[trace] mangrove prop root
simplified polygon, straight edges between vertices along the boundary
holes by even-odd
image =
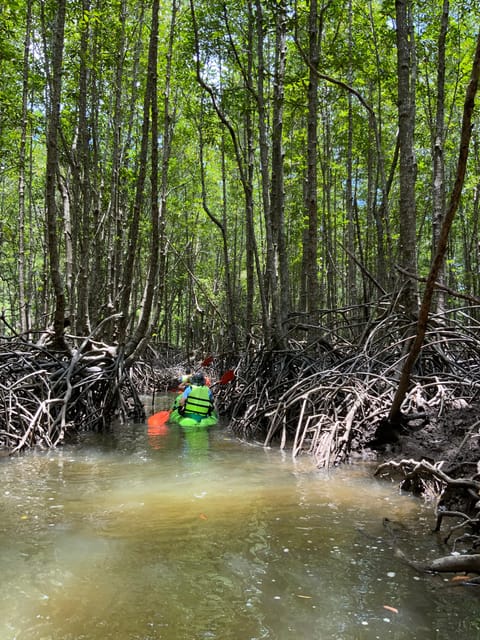
[[[377,304],[370,323],[361,335],[355,336],[354,331],[340,316],[349,316],[349,310],[337,310],[337,331],[318,328],[323,338],[308,344],[291,341],[287,350],[270,351],[265,349],[245,354],[238,366],[236,380],[225,392],[222,408],[230,418],[231,429],[236,436],[268,446],[290,447],[293,458],[303,454],[312,454],[320,467],[329,467],[348,461],[354,452],[368,453],[368,448],[382,445],[377,435],[385,432],[384,426],[395,392],[407,342],[414,325]],[[438,318],[432,315],[423,348],[411,378],[411,385],[402,406],[403,421],[398,425],[392,425],[388,435],[392,443],[413,429],[424,428],[431,416],[438,420],[449,410],[468,407],[480,389],[480,323],[463,308],[460,313],[465,322],[461,325],[445,316]],[[324,327],[334,325],[331,317]]]
[[[113,348],[95,341],[90,337],[83,339],[72,339],[78,344],[68,352],[52,351],[45,342],[32,343],[20,338],[0,340],[0,448],[11,454],[33,447],[49,448],[60,444],[66,436],[84,430],[101,430],[113,420],[125,420],[129,418],[144,419],[144,410],[128,372],[124,368],[122,355]]]

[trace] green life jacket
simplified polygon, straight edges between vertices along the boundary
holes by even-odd
[[[202,386],[191,385],[191,390],[185,402],[185,413],[193,413],[201,415],[209,415],[213,408],[210,398],[210,390],[206,385]]]

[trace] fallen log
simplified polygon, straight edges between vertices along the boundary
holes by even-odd
[[[408,558],[400,549],[396,549],[395,555],[405,561],[408,565],[421,572],[440,573],[475,573],[480,574],[480,554],[456,555],[443,556],[426,563],[414,561]]]
[[[480,554],[471,554],[469,555],[454,555],[439,557],[427,564],[426,571],[435,572],[451,572],[480,573]]]

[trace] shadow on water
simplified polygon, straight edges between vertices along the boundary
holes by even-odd
[[[0,640],[81,639],[247,640],[268,639],[369,640],[379,638],[418,640],[480,637],[477,600],[472,592],[453,586],[445,577],[418,574],[395,557],[391,540],[382,524],[384,516],[403,524],[398,531],[398,542],[407,554],[420,560],[439,551],[426,532],[433,518],[430,506],[397,491],[395,485],[372,479],[371,467],[361,465],[320,473],[307,458],[292,462],[288,454],[242,444],[227,435],[221,426],[188,432],[177,426],[163,425],[155,430],[135,424],[116,427],[110,434],[86,434],[76,446],[0,462],[0,574]]]

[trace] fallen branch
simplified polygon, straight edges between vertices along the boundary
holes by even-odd
[[[438,558],[426,563],[417,562],[407,558],[401,550],[396,548],[395,555],[403,560],[412,567],[418,571],[436,573],[449,573],[465,572],[480,573],[480,554],[460,555],[451,555]]]

